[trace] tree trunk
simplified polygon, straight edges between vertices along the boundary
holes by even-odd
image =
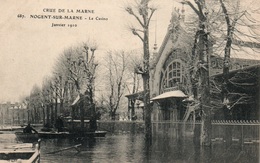
[[[27,120],[28,122],[27,123],[31,122],[30,121],[30,110],[27,110]]]
[[[230,19],[226,8],[225,5],[222,0],[220,0],[221,5],[223,12],[224,13],[227,27],[227,38],[226,45],[224,50],[225,54],[224,53],[223,68],[223,76],[222,93],[222,98],[223,104],[225,100],[226,101],[228,94],[228,87],[227,87],[229,80],[228,82],[229,76],[230,58],[231,49],[233,33],[234,29],[233,24],[231,25]],[[228,109],[225,105],[223,108],[224,110],[227,109]],[[224,111],[224,113],[229,113],[229,111]]]
[[[199,69],[199,88],[201,95],[200,100],[200,104],[202,112],[202,116],[201,133],[200,137],[201,139],[201,145],[210,146],[211,144],[211,116],[210,99],[210,95],[209,74],[209,65],[208,67],[209,62],[208,35],[209,34],[205,33],[205,29],[206,19],[199,25],[203,28],[202,29],[200,33],[198,45],[200,46],[198,48],[200,66]]]
[[[45,105],[47,106],[46,111],[47,120],[47,124],[50,125],[51,124],[50,121],[50,109],[49,104]]]
[[[134,15],[134,16],[138,21],[142,27],[143,37],[142,36],[138,34],[137,30],[135,29],[132,30],[133,34],[136,35],[142,40],[143,44],[143,68],[144,69],[140,70],[142,75],[143,81],[143,88],[144,92],[143,99],[144,105],[145,119],[144,117],[145,123],[145,139],[148,146],[146,147],[151,147],[149,146],[152,142],[152,135],[151,116],[150,95],[150,86],[149,82],[150,78],[150,68],[149,61],[150,57],[149,50],[149,25],[151,17],[155,10],[151,6],[151,8],[148,6],[149,0],[141,0],[141,2],[137,6],[141,8],[137,8],[139,13],[142,17],[142,22],[139,18],[133,11],[134,10],[128,8],[127,10],[130,15]],[[151,13],[149,16],[149,12]]]
[[[34,107],[34,119],[33,123],[37,123],[37,111],[35,105]]]
[[[225,51],[223,63],[223,75],[222,94],[223,109],[224,115],[226,120],[231,120],[231,113],[232,115],[231,109],[230,111],[228,107],[227,108],[228,104],[224,102],[226,102],[228,98],[228,90],[229,76],[230,58],[232,42],[233,32],[234,34],[234,28],[236,21],[235,19],[231,25],[231,21],[228,12],[224,3],[223,0],[220,0],[221,6],[225,17],[227,28],[227,39],[225,48],[224,52]],[[228,146],[232,144],[232,132],[230,127],[226,125],[225,130],[225,135],[226,145],[228,145]]]
[[[30,113],[31,113],[31,119],[30,119],[32,124],[33,122],[34,124],[34,120],[33,111],[32,109]]]
[[[25,121],[25,110],[23,110],[22,114],[23,112],[23,117],[22,122],[24,125]],[[4,125],[4,124],[3,123],[3,125]]]
[[[145,76],[147,77],[144,76],[143,78],[144,82],[144,102],[145,118],[145,137],[146,141],[149,141],[149,143],[152,139],[152,131],[151,120],[151,116],[150,99],[149,82],[149,77]]]
[[[43,105],[42,109],[43,119],[43,125],[47,124],[46,123],[46,121],[45,116],[46,118],[45,111],[45,107]]]
[[[17,112],[18,116],[18,124],[20,124],[20,112],[18,108],[18,114]]]
[[[85,103],[86,103],[85,99],[84,100],[80,102],[80,116],[81,122],[80,127],[81,125],[81,131],[85,130],[84,129],[84,125],[85,113],[85,105],[86,107]],[[80,99],[81,99],[85,98],[83,97],[85,95],[80,94]]]
[[[56,120],[58,116],[58,100],[56,96],[55,101],[55,105],[54,112],[55,110],[54,116],[55,121]]]
[[[146,25],[144,28],[143,47],[143,52],[144,52],[143,56],[144,68],[144,72],[142,76],[143,80],[144,97],[144,101],[145,119],[145,136],[146,142],[147,142],[151,143],[152,137],[151,115],[150,98],[150,86],[149,82],[150,78],[150,68],[149,61],[150,57],[149,50],[149,35],[148,16],[148,1],[146,0],[142,0],[141,4],[146,6],[145,9],[146,10],[143,14],[144,24]]]
[[[225,135],[224,139],[226,142],[226,147],[230,147],[228,146],[232,145],[232,126],[229,126],[228,125],[224,126],[225,131],[224,129]],[[227,106],[223,106],[224,111],[225,115],[224,113],[225,120],[232,120],[232,116],[231,111],[227,108],[225,107]]]
[[[50,104],[50,107],[51,111],[50,109],[51,116],[50,114],[51,122],[52,126],[54,123],[54,116],[53,103]]]
[[[198,30],[195,36],[195,41],[194,46],[192,50],[192,56],[193,58],[196,51],[199,57],[198,66],[199,77],[198,82],[198,91],[199,95],[197,95],[200,102],[201,116],[202,123],[201,125],[200,144],[203,145],[207,146],[211,145],[211,118],[210,97],[209,72],[209,60],[210,56],[209,51],[209,44],[208,35],[207,30],[208,32],[207,21],[207,12],[205,12],[206,6],[205,0],[197,0],[193,2],[195,2],[198,8],[195,7],[192,2],[186,1],[185,1],[193,10],[197,15],[199,19],[199,25]],[[196,95],[196,89],[193,89],[194,93],[195,97]],[[200,39],[196,40],[197,36]],[[196,46],[196,42],[198,43]]]
[[[133,121],[137,120],[135,118],[135,100],[130,100],[131,110],[131,120]]]
[[[111,112],[111,120],[115,121],[116,119],[116,113],[113,109]]]
[[[64,107],[63,109],[64,105],[64,100],[62,98],[60,101],[60,112],[61,114],[65,114],[64,111]]]
[[[75,109],[77,108],[74,108],[78,106],[72,106],[72,110],[71,114],[72,120],[72,126],[71,126],[73,130],[75,127],[75,125],[73,121],[75,120]]]

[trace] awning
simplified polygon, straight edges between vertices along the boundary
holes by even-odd
[[[144,93],[144,91],[139,91],[141,92],[138,92],[124,96],[127,97],[129,99],[135,99],[143,101]]]
[[[188,97],[188,96],[184,94],[181,90],[173,90],[175,91],[171,91],[163,93],[151,99],[152,101],[157,100],[169,98],[184,98]]]

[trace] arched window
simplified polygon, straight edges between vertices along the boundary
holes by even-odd
[[[160,89],[163,93],[165,90],[165,89],[173,87],[180,86],[180,84],[184,84],[186,82],[185,78],[184,69],[184,64],[185,64],[182,60],[178,59],[176,59],[171,62],[169,62],[165,67],[163,71],[162,69],[161,76],[160,85]]]
[[[168,87],[172,87],[177,85],[176,84],[181,82],[182,80],[182,67],[180,62],[178,61],[173,61],[168,67]]]

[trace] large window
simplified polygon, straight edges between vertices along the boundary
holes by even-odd
[[[174,87],[179,85],[179,83],[183,83],[184,81],[184,68],[181,60],[177,59],[174,60],[168,64],[162,72],[161,77],[161,89],[163,93],[165,89],[168,88]]]
[[[177,85],[176,84],[181,82],[182,76],[182,67],[180,62],[179,61],[175,61],[171,63],[168,67],[168,87],[172,87]]]

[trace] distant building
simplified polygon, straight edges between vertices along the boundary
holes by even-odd
[[[9,123],[10,123],[9,114],[9,109],[8,109],[11,105],[11,103],[9,102],[5,102],[7,103],[1,103],[0,106],[0,113],[1,119],[0,117],[1,121],[0,124],[4,126],[5,125]]]
[[[27,122],[28,117],[27,110],[25,106],[17,102],[15,103],[7,102],[5,103],[1,103],[0,106],[0,112],[1,120],[0,124],[4,126],[5,125],[14,125],[23,124]]]

